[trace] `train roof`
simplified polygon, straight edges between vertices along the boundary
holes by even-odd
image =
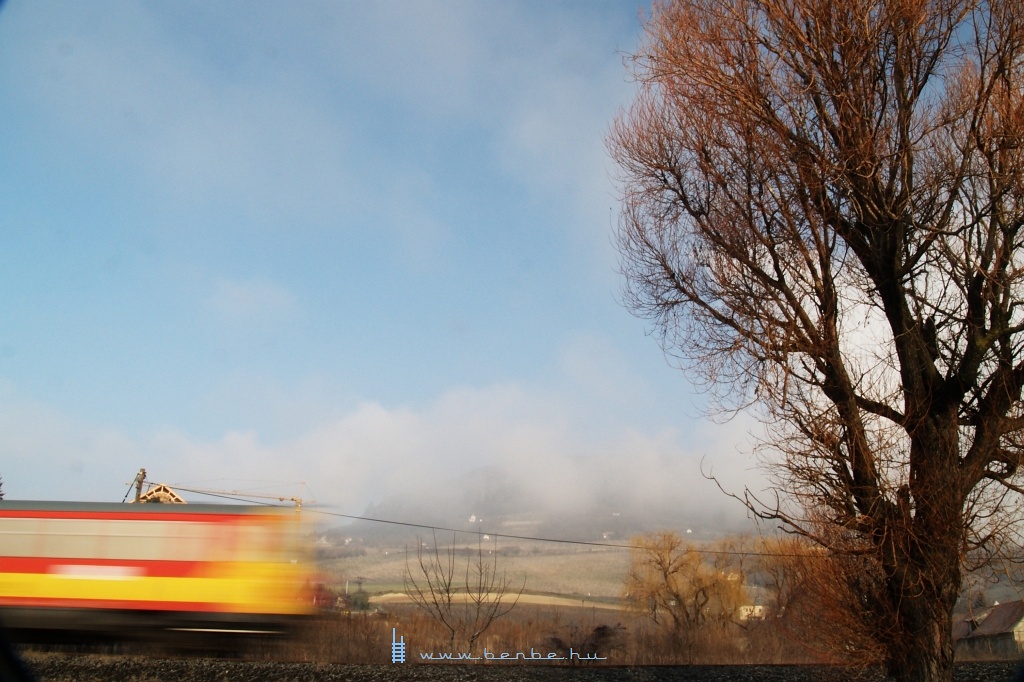
[[[150,513],[159,514],[175,513],[180,514],[263,514],[285,511],[292,511],[291,507],[272,505],[191,503],[183,504],[149,503],[123,503],[101,502],[21,500],[0,499],[0,511],[51,511],[121,513],[144,514]]]

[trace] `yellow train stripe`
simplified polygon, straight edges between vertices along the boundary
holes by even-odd
[[[124,602],[154,602],[207,604],[221,610],[241,613],[300,614],[309,612],[310,605],[296,591],[295,574],[291,571],[274,571],[248,566],[245,570],[228,572],[224,575],[196,577],[166,577],[120,576],[115,579],[102,577],[57,575],[33,573],[0,573],[0,604],[6,598],[16,601],[28,599],[49,600],[78,600]]]

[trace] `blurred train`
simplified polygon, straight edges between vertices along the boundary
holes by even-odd
[[[316,580],[306,545],[306,534],[295,511],[273,507],[193,504],[126,504],[0,501],[0,623],[12,639],[23,641],[77,641],[97,638],[153,641],[188,635],[214,640],[227,636],[281,635],[290,633],[314,612],[313,587]]]

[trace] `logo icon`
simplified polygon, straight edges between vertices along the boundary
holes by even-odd
[[[396,639],[397,635],[396,628],[393,628],[393,632],[391,648],[391,659],[392,663],[404,663],[406,660],[406,646],[404,640],[404,636]]]

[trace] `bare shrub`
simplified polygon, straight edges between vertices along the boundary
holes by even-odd
[[[586,663],[591,661],[582,657],[599,657],[606,660],[614,654],[625,650],[626,629],[620,624],[613,626],[601,624],[592,628],[584,627],[574,622],[560,629],[558,633],[549,635],[543,642],[543,647],[564,657],[573,665],[582,662]],[[580,658],[572,658],[572,654],[577,654]]]
[[[476,552],[467,555],[464,567],[460,566],[454,533],[452,543],[443,554],[434,536],[431,552],[424,552],[423,542],[418,542],[416,554],[416,571],[406,562],[405,589],[412,601],[439,624],[448,634],[449,651],[475,651],[479,639],[495,621],[510,613],[516,606],[525,586],[525,582],[516,590],[505,573],[498,573],[498,553],[493,549],[485,556],[482,538],[477,534]]]

